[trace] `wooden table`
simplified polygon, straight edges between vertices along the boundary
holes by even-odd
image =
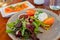
[[[6,32],[6,24],[9,18],[3,18],[0,13],[0,40],[12,40],[8,35]],[[50,9],[48,6],[44,5],[39,5],[39,6],[34,4],[32,0],[27,0],[30,2],[37,8],[40,8],[47,9],[54,12],[58,15],[60,12],[60,10],[55,11]],[[16,3],[20,1],[18,0],[17,2],[16,0],[13,2],[11,3]]]

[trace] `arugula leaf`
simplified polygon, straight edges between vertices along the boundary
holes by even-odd
[[[7,29],[6,32],[9,33],[13,33],[15,32],[9,29]]]
[[[22,35],[23,37],[26,29],[26,21],[24,21],[26,20],[22,21],[22,28],[21,33],[22,31]]]
[[[16,24],[21,21],[18,19],[15,21],[15,25]]]
[[[38,30],[39,32],[39,26],[35,23],[37,22],[33,22],[33,24],[35,27],[34,31],[36,34]]]
[[[30,36],[31,35],[27,32],[25,32],[24,37],[26,39],[28,39]]]
[[[37,10],[34,16],[36,18],[38,18],[38,15],[43,13],[43,11],[39,10]]]
[[[39,13],[43,13],[43,11],[39,10],[36,11]]]
[[[12,29],[15,27],[13,26],[19,22],[21,21],[18,19],[14,22],[11,22],[6,25]]]
[[[34,19],[33,26],[34,24],[35,28],[34,32],[37,33],[39,32],[39,28],[42,22],[39,20],[35,18]]]
[[[12,29],[14,28],[15,22],[10,22],[12,23],[9,23],[6,25]]]

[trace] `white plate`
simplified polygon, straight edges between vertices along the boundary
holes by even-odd
[[[50,16],[51,16],[55,18],[55,22],[54,23],[50,29],[51,30],[45,31],[47,30],[43,30],[43,34],[38,34],[38,38],[41,40],[55,40],[55,37],[57,40],[57,37],[60,37],[59,35],[60,31],[60,22],[56,19],[58,19],[58,16],[54,13],[48,10],[43,9],[35,8],[35,10],[40,10],[47,13],[49,17]],[[14,15],[8,20],[7,24],[16,20],[17,19],[19,18],[17,17],[23,13],[25,13],[26,10],[22,10],[24,11],[18,13]],[[22,40],[18,38],[17,38],[12,34],[8,33],[9,36],[14,40]],[[7,27],[6,25],[6,29],[9,29],[8,25]]]
[[[17,13],[17,12],[5,13],[5,8],[9,7],[10,6],[14,6],[18,4],[20,4],[27,3],[25,4],[29,7],[24,9],[35,8],[30,2],[26,1],[23,2],[22,2],[14,4],[4,7],[0,8],[1,13],[3,17],[9,17],[14,14]]]

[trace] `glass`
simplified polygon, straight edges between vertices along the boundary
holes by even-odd
[[[38,5],[45,3],[44,2],[44,0],[34,0],[34,3]]]
[[[50,0],[49,7],[53,10],[60,10],[60,0]]]
[[[14,0],[0,0],[0,7],[3,7],[7,5],[7,4],[12,2]]]

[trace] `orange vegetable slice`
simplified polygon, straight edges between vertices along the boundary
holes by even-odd
[[[25,8],[29,7],[25,4],[20,5],[23,7],[21,8]]]
[[[17,6],[16,5],[14,12],[17,12],[22,10],[22,8],[21,8]]]
[[[13,9],[12,9],[8,7],[9,8],[5,8],[5,12],[8,13],[13,12]]]
[[[17,12],[23,10],[23,9],[29,7],[25,4],[20,4],[22,5],[17,5],[15,6],[15,10],[13,11]]]
[[[52,25],[54,22],[54,18],[52,17],[48,18],[44,21],[45,24]]]
[[[30,9],[26,11],[27,15],[30,16],[34,16],[35,12],[35,10],[34,9]]]

